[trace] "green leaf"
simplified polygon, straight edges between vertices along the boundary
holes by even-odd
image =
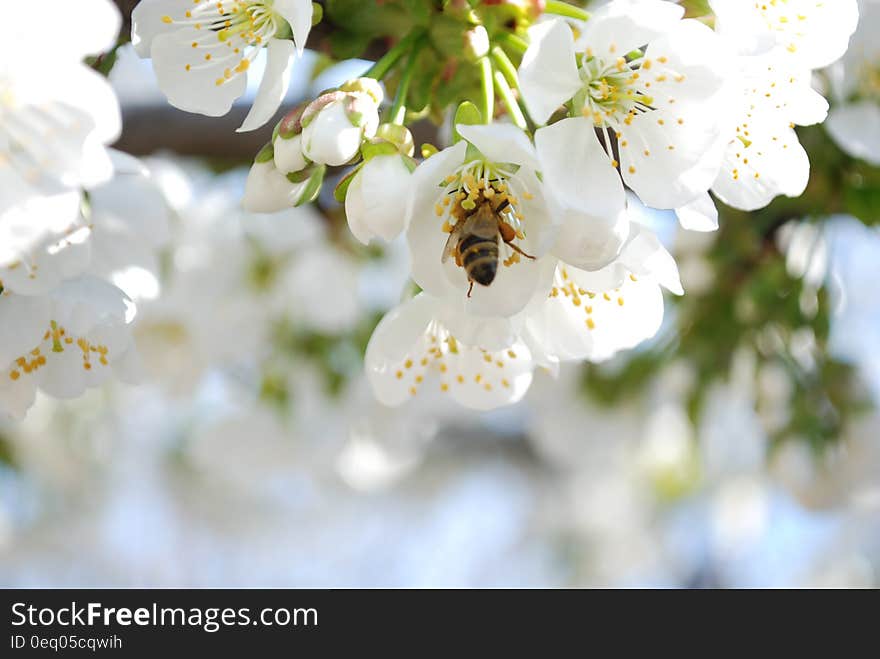
[[[459,142],[463,139],[456,127],[461,124],[468,125],[479,125],[483,123],[482,114],[475,104],[469,101],[466,101],[460,104],[455,114],[453,125],[453,145]]]

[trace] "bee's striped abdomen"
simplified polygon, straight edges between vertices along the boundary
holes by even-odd
[[[469,279],[483,286],[489,286],[496,277],[499,259],[499,253],[498,238],[490,239],[474,235],[470,235],[462,239],[458,247],[464,269]]]

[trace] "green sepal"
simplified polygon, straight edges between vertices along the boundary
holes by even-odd
[[[413,158],[409,156],[404,155],[402,158],[403,163],[407,168],[412,175],[415,171],[418,166],[418,162]]]
[[[293,33],[291,27],[287,21],[283,20],[277,20],[277,29],[275,35],[273,35],[273,38],[278,39],[288,39],[292,40]]]
[[[477,160],[484,160],[486,159],[483,153],[476,147],[472,144],[468,143],[465,156],[465,162]]]
[[[424,143],[420,148],[420,152],[423,159],[427,159],[436,154],[440,151],[435,145],[429,143]]]
[[[312,9],[313,10],[312,17],[312,26],[314,26],[321,22],[323,18],[323,6],[316,2],[312,2]]]
[[[280,136],[284,139],[290,139],[302,133],[302,118],[305,111],[309,104],[305,103],[296,107],[285,115],[278,123],[273,134],[273,144],[275,139]]]
[[[457,128],[459,124],[470,125],[481,125],[483,122],[481,113],[475,104],[469,101],[465,101],[460,104],[455,114],[453,124],[453,144],[460,142],[463,138],[459,133]]]
[[[256,155],[254,159],[254,163],[264,163],[274,159],[274,147],[272,142],[265,144]]]
[[[340,180],[334,190],[334,199],[341,204],[344,205],[348,190],[358,172],[359,173],[363,166],[363,163],[353,169]]]
[[[313,170],[308,180],[308,182],[299,199],[295,205],[296,207],[313,202],[317,198],[323,184],[324,177],[326,172],[326,165],[320,165]]]
[[[305,168],[299,171],[287,173],[286,176],[287,180],[294,184],[300,184],[304,182],[310,178],[312,172],[309,168]]]
[[[400,153],[399,148],[391,142],[380,138],[373,138],[364,142],[361,147],[361,152],[365,161],[368,161],[376,156],[385,155],[395,155]]]

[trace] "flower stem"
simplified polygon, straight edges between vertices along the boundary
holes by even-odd
[[[492,58],[498,70],[503,73],[506,80],[511,87],[517,89],[519,85],[517,69],[503,49],[500,46],[494,45],[491,50]]]
[[[513,52],[521,56],[524,55],[528,47],[528,43],[520,37],[512,33],[506,32],[502,32],[494,37],[495,40],[503,46]]]
[[[545,8],[545,13],[547,13],[574,19],[584,21],[589,20],[590,14],[584,10],[559,0],[547,0]]]
[[[400,81],[396,95],[389,115],[391,123],[403,126],[407,109],[405,105],[409,89],[414,73],[416,67],[417,59],[423,45],[423,42],[416,42],[411,49],[406,67]]]
[[[418,29],[411,32],[394,46],[374,64],[362,76],[380,80],[385,77],[388,73],[397,63],[403,55],[411,49],[412,45],[421,39],[424,34],[424,30]]]
[[[484,57],[479,60],[481,79],[481,99],[480,110],[482,114],[483,123],[487,124],[491,123],[494,117],[494,93],[493,72],[492,63],[488,57]]]
[[[507,80],[501,71],[494,72],[494,81],[496,89],[503,100],[506,108],[514,124],[523,131],[527,131],[528,127],[524,116],[517,100]]]

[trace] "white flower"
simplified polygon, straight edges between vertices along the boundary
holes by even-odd
[[[858,6],[856,0],[780,0],[772,2],[755,2],[739,0],[710,0],[710,5],[716,16],[716,28],[719,34],[729,38],[739,49],[742,54],[756,54],[780,47],[787,52],[795,65],[810,69],[818,69],[829,65],[844,54],[858,21]]]
[[[644,203],[657,208],[675,208],[686,204],[707,189],[717,174],[720,155],[712,151],[720,136],[724,84],[729,62],[723,44],[709,28],[693,20],[681,20],[683,7],[657,0],[615,0],[599,10],[584,25],[576,45],[569,23],[559,20],[537,25],[530,30],[531,43],[519,70],[522,94],[533,120],[544,124],[563,103],[571,102],[571,111],[583,117],[583,130],[592,134],[595,127],[608,158]]]
[[[382,89],[375,80],[363,78],[345,84],[337,91],[323,95],[306,108],[302,116],[302,153],[308,160],[321,164],[340,166],[350,162],[358,153],[364,139],[375,135],[379,124],[379,107],[383,99]]]
[[[225,0],[218,2],[207,0],[142,0],[132,13],[132,41],[140,57],[151,57],[160,86],[171,104],[183,110],[213,116],[227,114],[236,99],[244,94],[250,65],[265,46],[267,52],[267,64],[253,105],[239,131],[256,129],[268,121],[278,108],[287,90],[293,59],[305,46],[311,26],[312,0]]]
[[[515,334],[509,321],[498,319],[491,321],[465,314],[441,300],[425,294],[421,294],[388,313],[378,325],[371,338],[365,357],[365,368],[370,383],[379,401],[386,405],[397,406],[414,397],[426,386],[450,394],[455,401],[470,409],[487,410],[514,403],[521,399],[529,388],[536,363],[531,351],[524,341]]]
[[[0,28],[0,212],[37,195],[52,195],[78,188],[97,184],[109,178],[112,168],[104,146],[117,139],[120,129],[120,115],[117,101],[108,82],[81,62],[86,55],[100,53],[115,42],[120,20],[118,10],[107,0],[88,0],[75,6],[68,2],[53,0],[40,7],[51,19],[40,23],[39,37],[52,46],[45,49],[35,48],[19,21],[6,20]]]
[[[406,217],[406,202],[410,187],[412,174],[403,154],[398,154],[378,155],[367,161],[354,177],[350,184],[345,197],[345,210],[350,229],[355,237],[365,245],[376,237],[389,242],[395,238],[404,230]]]
[[[553,287],[547,299],[535,301],[525,312],[525,327],[536,345],[540,345],[545,355],[562,361],[583,360],[598,362],[609,359],[621,351],[633,348],[654,336],[661,326],[664,310],[661,286],[677,294],[683,294],[675,261],[651,232],[637,224],[633,224],[628,241],[615,262],[597,272],[588,272],[559,261]]]
[[[738,57],[737,96],[731,98],[731,111],[735,124],[730,130],[724,153],[722,168],[712,188],[717,197],[731,206],[750,211],[764,207],[779,195],[800,196],[807,186],[810,169],[809,156],[800,144],[793,125],[809,125],[823,122],[829,106],[824,98],[811,88],[810,71],[794,68],[785,51],[777,48],[764,55]]]
[[[556,227],[544,197],[543,187],[537,175],[539,167],[535,150],[526,135],[512,125],[493,124],[482,126],[457,126],[464,139],[419,164],[413,178],[406,233],[411,253],[412,277],[424,291],[436,297],[450,299],[470,313],[487,316],[511,316],[523,309],[535,293],[549,291],[553,263],[542,258],[555,243]],[[451,256],[444,260],[445,247],[456,222],[482,204],[488,203],[512,231],[509,244],[499,239],[500,259],[494,278],[489,286],[473,285],[464,268]]]
[[[828,118],[827,127],[833,139],[849,154],[862,159],[875,166],[880,166],[880,43],[876,38],[880,25],[880,4],[875,0],[863,0],[860,4],[860,21],[858,29],[845,56],[829,71],[835,103]]]
[[[21,419],[32,403],[37,389],[59,398],[72,398],[81,395],[87,388],[100,385],[112,372],[129,381],[136,375],[137,363],[128,327],[134,316],[134,307],[121,290],[92,276],[63,282],[47,296],[20,296],[6,292],[0,295],[0,362],[3,370],[0,379],[0,413]]]

